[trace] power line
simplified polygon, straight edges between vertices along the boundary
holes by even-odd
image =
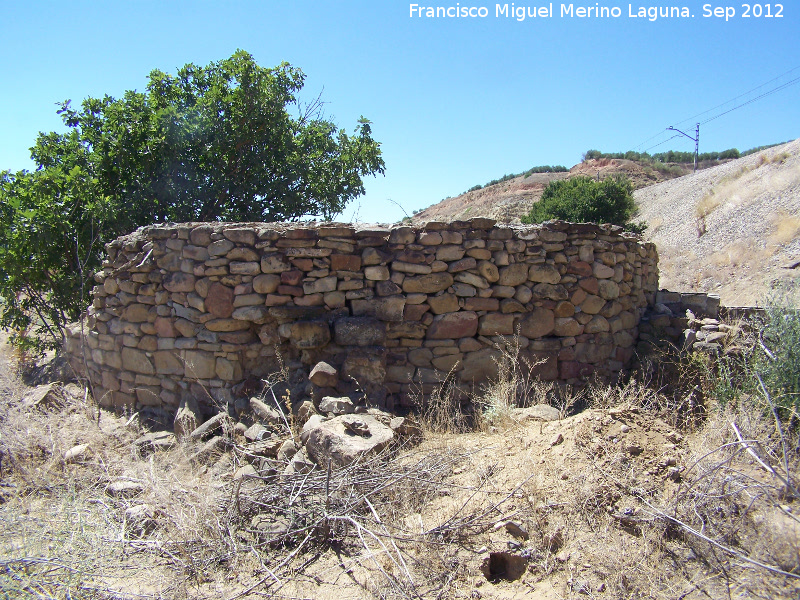
[[[800,68],[800,65],[799,65],[791,69],[764,83],[749,90],[729,100],[677,123],[675,125],[680,125],[687,122],[695,121],[697,118],[724,106],[739,99],[772,83],[795,71]]]
[[[797,78],[763,94],[721,113],[700,123],[702,124],[707,123],[756,101],[791,86],[800,81],[800,77]]]
[[[694,120],[698,117],[705,115],[744,97],[784,77],[800,68],[799,65],[754,88],[716,106],[676,123],[678,125]],[[707,123],[754,102],[800,82],[800,77],[780,85],[756,97],[701,122],[701,124]],[[650,137],[633,148],[636,149],[664,134],[663,131]],[[651,149],[661,145],[679,136],[674,136],[670,138],[652,146],[642,152],[647,152]]]

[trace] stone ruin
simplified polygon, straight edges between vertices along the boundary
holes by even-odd
[[[576,384],[594,375],[611,381],[630,364],[644,311],[654,304],[658,283],[656,247],[614,226],[555,222],[534,226],[497,226],[492,219],[478,218],[448,223],[432,222],[420,227],[340,224],[193,223],[147,226],[111,242],[84,322],[68,328],[67,351],[73,368],[91,381],[96,398],[105,407],[133,409],[168,419],[183,402],[199,402],[210,414],[224,406],[245,410],[248,397],[264,389],[261,381],[282,370],[289,375],[279,396],[295,406],[311,400],[317,408],[324,397],[344,397],[390,410],[409,408],[416,399],[427,397],[447,379],[465,394],[495,377],[504,345],[513,339],[540,379]]]

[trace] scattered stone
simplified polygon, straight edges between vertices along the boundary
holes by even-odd
[[[274,425],[279,425],[284,423],[283,414],[276,409],[270,406],[256,397],[251,397],[249,403],[251,409],[256,417],[266,423]]]
[[[422,430],[420,426],[416,424],[407,417],[393,417],[389,422],[389,426],[398,436],[409,438],[418,438],[422,437]]]
[[[190,462],[193,464],[210,464],[222,454],[226,448],[226,440],[221,436],[215,436],[210,439],[196,452],[190,457]]]
[[[564,441],[564,437],[561,433],[557,433],[551,440],[550,442],[550,446],[553,447],[560,444]]]
[[[313,415],[318,414],[314,405],[310,400],[304,400],[297,409],[296,414],[297,419],[299,424],[303,426]]]
[[[293,439],[285,440],[279,449],[276,457],[279,461],[286,462],[290,461],[292,458],[298,451],[300,447]]]
[[[323,387],[335,387],[338,382],[338,371],[328,363],[324,362],[318,362],[310,373],[309,378],[314,384]]]
[[[506,531],[512,536],[526,540],[529,539],[529,533],[521,524],[511,520],[507,520],[499,522],[495,525],[495,529],[505,528]]]
[[[189,437],[191,433],[197,429],[202,423],[202,415],[196,400],[190,397],[182,399],[180,404],[173,423],[173,430],[178,441],[183,441]]]
[[[118,498],[131,498],[140,495],[144,490],[144,485],[140,482],[123,479],[110,483],[106,488],[106,493],[110,496]]]
[[[244,433],[244,437],[251,442],[259,441],[260,440],[271,435],[268,429],[260,423],[255,423],[247,429]]]
[[[169,450],[177,444],[178,440],[176,435],[167,431],[154,432],[143,435],[134,441],[133,444],[139,455],[145,456],[153,452]]]
[[[189,439],[192,441],[197,441],[205,439],[216,432],[221,430],[225,432],[231,428],[233,424],[231,417],[226,413],[218,413],[191,432]]]
[[[289,533],[291,529],[291,519],[287,517],[276,517],[272,515],[264,514],[258,514],[251,519],[251,528],[256,531],[261,542],[274,546],[281,544]]]
[[[299,450],[290,458],[289,463],[285,468],[283,475],[286,476],[290,476],[296,474],[305,474],[310,472],[317,466],[311,459],[306,448],[304,447]]]
[[[89,451],[90,447],[88,444],[82,444],[71,447],[64,455],[63,458],[65,463],[72,463],[82,461],[85,459]]]
[[[559,410],[552,406],[544,404],[540,404],[525,408],[518,408],[512,409],[512,417],[518,421],[531,420],[554,421],[560,420],[561,414]]]
[[[157,527],[156,515],[156,511],[152,505],[148,504],[141,504],[130,507],[125,510],[125,529],[130,534],[141,536],[151,533]]]
[[[251,463],[243,466],[236,470],[234,474],[232,479],[234,482],[251,478],[254,478],[258,476],[258,473],[255,467]]]
[[[353,402],[349,397],[323,397],[319,405],[319,412],[327,414],[332,414],[336,416],[353,413],[355,409]]]

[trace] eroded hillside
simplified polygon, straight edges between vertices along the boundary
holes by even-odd
[[[538,173],[527,176],[521,176],[489,186],[448,198],[414,215],[414,222],[461,220],[474,217],[488,217],[504,223],[513,222],[528,212],[532,204],[540,198],[544,190],[551,181],[563,179],[581,175],[602,178],[617,174],[625,175],[632,181],[635,189],[661,182],[683,173],[683,167],[671,166],[672,172],[663,172],[633,161],[621,159],[592,159],[573,166],[569,172],[551,173]]]
[[[634,194],[643,219],[650,225],[644,236],[657,244],[662,288],[678,291],[702,291],[719,293],[723,304],[729,306],[761,304],[771,288],[782,282],[796,281],[800,273],[800,139],[719,166],[638,190]]]

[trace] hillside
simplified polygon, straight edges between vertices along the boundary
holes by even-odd
[[[531,204],[539,199],[547,185],[552,181],[581,175],[602,178],[616,174],[623,174],[632,180],[635,189],[665,181],[683,172],[688,172],[685,166],[671,166],[676,173],[662,172],[640,163],[623,159],[610,159],[603,158],[587,160],[572,167],[569,172],[553,173],[537,173],[526,177],[521,176],[496,184],[448,198],[421,211],[414,216],[414,222],[457,220],[479,216],[492,218],[502,222],[512,222],[528,212]]]
[[[657,244],[660,257],[661,287],[677,291],[703,291],[720,293],[723,305],[732,306],[761,304],[768,290],[777,282],[797,280],[800,270],[800,139],[722,165],[637,190],[634,195],[640,208],[640,216],[650,224],[645,236]]]
[[[699,291],[720,293],[724,306],[761,305],[770,288],[778,282],[797,279],[800,268],[795,266],[800,260],[800,139],[740,158],[691,172],[687,166],[670,165],[670,171],[685,170],[684,176],[658,171],[641,163],[623,159],[592,159],[573,166],[568,173],[546,173],[516,178],[444,200],[416,214],[413,222],[442,221],[484,216],[508,223],[520,218],[541,195],[550,181],[581,175],[603,178],[615,174],[624,174],[633,182],[640,213],[637,217],[650,225],[644,236],[659,245],[661,287],[677,291]]]

